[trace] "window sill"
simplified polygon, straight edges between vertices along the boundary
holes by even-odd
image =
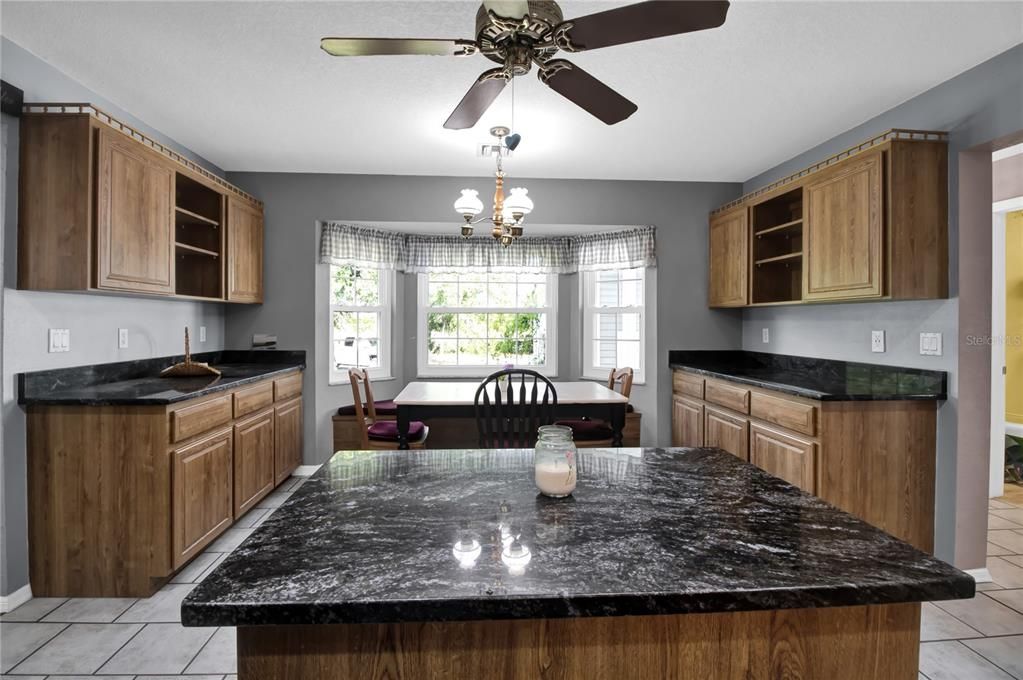
[[[350,386],[350,381],[342,378],[336,379],[331,377],[328,381],[328,386]],[[377,377],[370,375],[369,378],[372,383],[376,383],[396,380],[395,376],[389,376]]]

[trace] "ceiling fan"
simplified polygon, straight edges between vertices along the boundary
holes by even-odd
[[[638,106],[566,59],[553,58],[558,51],[577,52],[718,27],[724,23],[729,5],[728,0],[654,0],[608,10],[565,21],[559,4],[550,0],[485,0],[476,14],[476,40],[457,39],[353,38],[324,37],[320,48],[334,56],[408,55],[465,56],[481,54],[501,65],[481,73],[443,125],[450,129],[464,129],[474,126],[512,78],[526,74],[535,64],[541,82],[610,126],[634,114]]]

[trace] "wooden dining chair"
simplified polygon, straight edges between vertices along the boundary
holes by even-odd
[[[351,368],[348,372],[352,387],[356,418],[360,426],[361,434],[361,446],[365,449],[398,449],[399,443],[397,424],[395,420],[378,420],[370,380],[365,370]],[[423,448],[430,428],[420,421],[412,421],[409,427],[409,448]],[[364,389],[360,391],[360,383]]]
[[[584,418],[576,419],[559,420],[555,424],[573,428],[573,438],[577,446],[581,448],[592,448],[611,447],[613,443],[613,429],[608,421],[597,419]],[[608,389],[618,392],[627,398],[630,398],[634,375],[634,371],[631,367],[611,368],[607,383]]]
[[[480,448],[530,448],[536,445],[539,427],[553,423],[557,402],[557,393],[551,381],[536,371],[512,368],[496,372],[487,377],[478,387],[474,401]]]

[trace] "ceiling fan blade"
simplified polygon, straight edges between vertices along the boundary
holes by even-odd
[[[508,81],[507,75],[502,67],[486,71],[482,74],[467,92],[443,125],[448,129],[464,129],[473,127],[505,87]]]
[[[674,0],[653,0],[580,17],[564,22],[555,29],[556,40],[561,49],[572,52],[588,50],[718,27],[724,23],[729,6],[728,0],[692,0],[683,2]]]
[[[418,55],[449,56],[464,56],[476,53],[477,49],[474,41],[454,39],[414,39],[392,38],[353,38],[323,37],[320,44],[322,50],[333,56]]]
[[[539,73],[540,80],[554,90],[608,125],[613,125],[631,116],[638,109],[637,105],[625,98],[605,84],[577,66],[565,60],[557,59],[548,61]]]
[[[486,10],[491,11],[498,16],[511,19],[517,19],[526,16],[529,12],[529,8],[527,0],[484,0],[483,4]]]

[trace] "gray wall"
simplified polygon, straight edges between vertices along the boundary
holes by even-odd
[[[477,178],[259,173],[231,173],[229,179],[265,202],[266,237],[265,302],[260,308],[229,308],[227,346],[248,347],[254,332],[276,333],[280,347],[308,350],[305,463],[323,462],[331,452],[330,416],[339,404],[350,403],[350,386],[328,386],[327,266],[317,264],[318,246],[317,220],[338,219],[365,222],[451,221],[453,231],[458,224],[450,205],[462,187],[486,187],[490,181],[483,169]],[[659,264],[651,310],[657,328],[646,385],[634,392],[636,407],[644,412],[651,444],[669,442],[670,381],[667,365],[668,348],[738,348],[741,318],[737,312],[708,310],[706,306],[707,237],[706,216],[710,209],[738,195],[738,184],[523,179],[538,204],[529,221],[535,224],[656,224]],[[407,316],[394,324],[395,345],[414,342],[415,282],[406,276],[404,285],[397,288]],[[559,371],[571,373],[576,363],[563,355],[573,338],[562,327]],[[576,281],[563,280],[561,303],[578,306]],[[414,372],[414,354],[396,359],[395,374],[410,377]],[[403,383],[398,381],[377,386],[378,397],[393,396]]]
[[[743,349],[947,370],[950,378],[950,398],[939,410],[936,495],[936,554],[965,568],[984,567],[983,541],[963,555],[956,544],[973,543],[986,532],[986,499],[957,499],[957,455],[959,376],[959,351],[983,351],[961,344],[959,334],[959,292],[958,156],[961,151],[1023,129],[1023,46],[1018,46],[910,100],[745,182],[743,191],[751,191],[886,130],[897,127],[949,131],[950,299],[938,301],[860,303],[752,309],[743,313]],[[942,332],[944,345],[942,357],[919,356],[918,332]],[[887,330],[888,351],[883,354],[870,353],[870,330]],[[990,239],[989,223],[970,226],[977,231],[962,231],[964,237]],[[986,452],[962,451],[959,456],[977,456],[977,465],[986,471]],[[770,344],[761,343],[761,328],[770,328]]]
[[[3,220],[3,284],[2,407],[2,445],[3,501],[0,508],[3,530],[0,546],[0,594],[7,595],[28,584],[25,413],[16,403],[16,375],[20,372],[174,354],[181,352],[183,326],[190,326],[194,332],[200,324],[207,327],[207,342],[195,349],[212,350],[223,348],[224,320],[222,305],[135,297],[118,297],[94,294],[52,293],[16,290],[18,139],[18,119],[3,115]],[[217,167],[189,152],[11,42],[2,39],[2,79],[25,90],[25,101],[91,102],[218,173]],[[47,354],[48,327],[71,329],[71,352]],[[117,328],[129,328],[129,349],[119,350],[117,345]]]

